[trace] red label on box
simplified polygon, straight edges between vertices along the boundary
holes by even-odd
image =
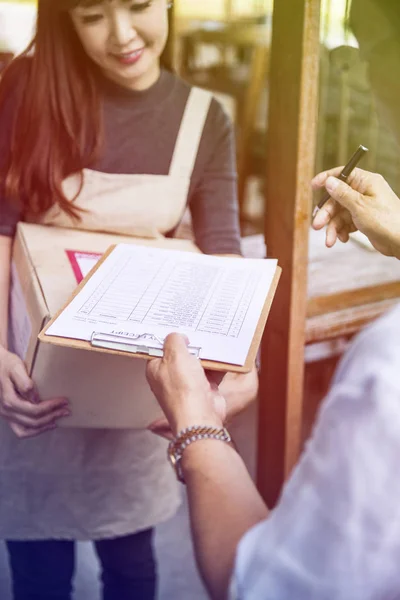
[[[102,255],[101,253],[81,251],[71,250],[65,250],[74,273],[77,283],[79,284],[95,265]]]

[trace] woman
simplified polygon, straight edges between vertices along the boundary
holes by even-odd
[[[1,401],[0,462],[0,537],[7,539],[15,598],[71,598],[74,539],[94,539],[102,567],[104,599],[154,598],[156,579],[152,545],[153,526],[172,515],[180,501],[172,474],[165,462],[165,442],[146,431],[55,430],[58,420],[68,413],[67,399],[44,399],[37,405],[32,384],[21,361],[6,348],[7,303],[11,240],[18,219],[53,225],[153,237],[172,235],[185,209],[190,206],[196,240],[203,253],[240,254],[235,185],[234,151],[231,128],[221,108],[206,92],[190,88],[165,68],[169,53],[167,0],[39,0],[37,30],[32,47],[5,72],[0,87],[1,165],[0,276],[2,300],[0,366]]]

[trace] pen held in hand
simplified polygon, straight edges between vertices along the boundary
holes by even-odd
[[[362,145],[360,145],[356,152],[353,155],[345,166],[342,171],[338,177],[339,180],[346,182],[349,176],[357,165],[363,156],[368,152],[368,148]],[[331,197],[329,192],[325,192],[325,193],[321,200],[315,208],[313,212],[313,219],[317,213]]]

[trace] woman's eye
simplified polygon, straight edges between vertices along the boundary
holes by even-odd
[[[102,15],[98,14],[96,15],[90,15],[82,16],[82,23],[85,24],[90,24],[95,23],[101,20],[102,19]]]
[[[151,6],[152,2],[152,0],[147,0],[149,1],[138,3],[134,3],[136,4],[131,5],[130,10],[133,12],[141,12],[145,10]]]

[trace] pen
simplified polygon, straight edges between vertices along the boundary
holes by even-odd
[[[367,148],[361,144],[357,150],[350,159],[338,177],[342,181],[346,182],[347,179],[351,173],[357,165],[363,156],[368,152],[368,148]],[[316,214],[324,205],[330,198],[329,192],[326,192],[323,197],[319,203],[315,208],[313,212],[313,218]]]

